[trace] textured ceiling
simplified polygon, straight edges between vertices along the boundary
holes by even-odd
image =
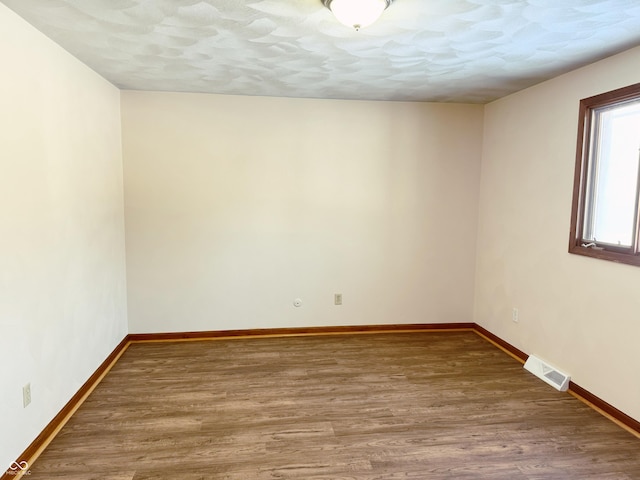
[[[357,33],[339,23],[319,0],[0,0],[14,11],[116,85],[124,89],[201,92],[228,94],[389,100],[487,102],[640,43],[640,0],[395,0],[377,23]]]

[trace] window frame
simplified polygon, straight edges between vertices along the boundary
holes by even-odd
[[[591,138],[592,126],[592,112],[596,109],[613,106],[634,100],[640,100],[640,83],[631,85],[580,100],[576,154],[569,245],[569,253],[576,254],[621,263],[640,266],[640,204],[636,202],[635,211],[636,231],[635,248],[618,247],[613,245],[599,244],[603,248],[582,247],[587,198],[586,193],[589,188],[588,170],[590,148],[593,143]],[[640,181],[637,188],[640,190]]]

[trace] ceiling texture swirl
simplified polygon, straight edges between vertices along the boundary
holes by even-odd
[[[376,23],[357,32],[339,23],[320,0],[0,0],[23,18],[121,89],[318,98],[485,103],[639,44],[640,46],[640,0],[395,0]]]

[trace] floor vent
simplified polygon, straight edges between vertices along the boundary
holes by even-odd
[[[525,363],[524,368],[548,384],[560,391],[565,391],[569,388],[570,376],[558,370],[534,355],[530,355]]]

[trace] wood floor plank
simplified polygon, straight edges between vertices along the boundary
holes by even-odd
[[[522,365],[472,332],[369,334],[133,344],[32,466],[30,479],[91,479],[128,480],[180,479],[245,480],[302,479],[308,480],[485,479],[533,480],[640,479],[640,440],[567,394],[557,392],[524,370]]]

